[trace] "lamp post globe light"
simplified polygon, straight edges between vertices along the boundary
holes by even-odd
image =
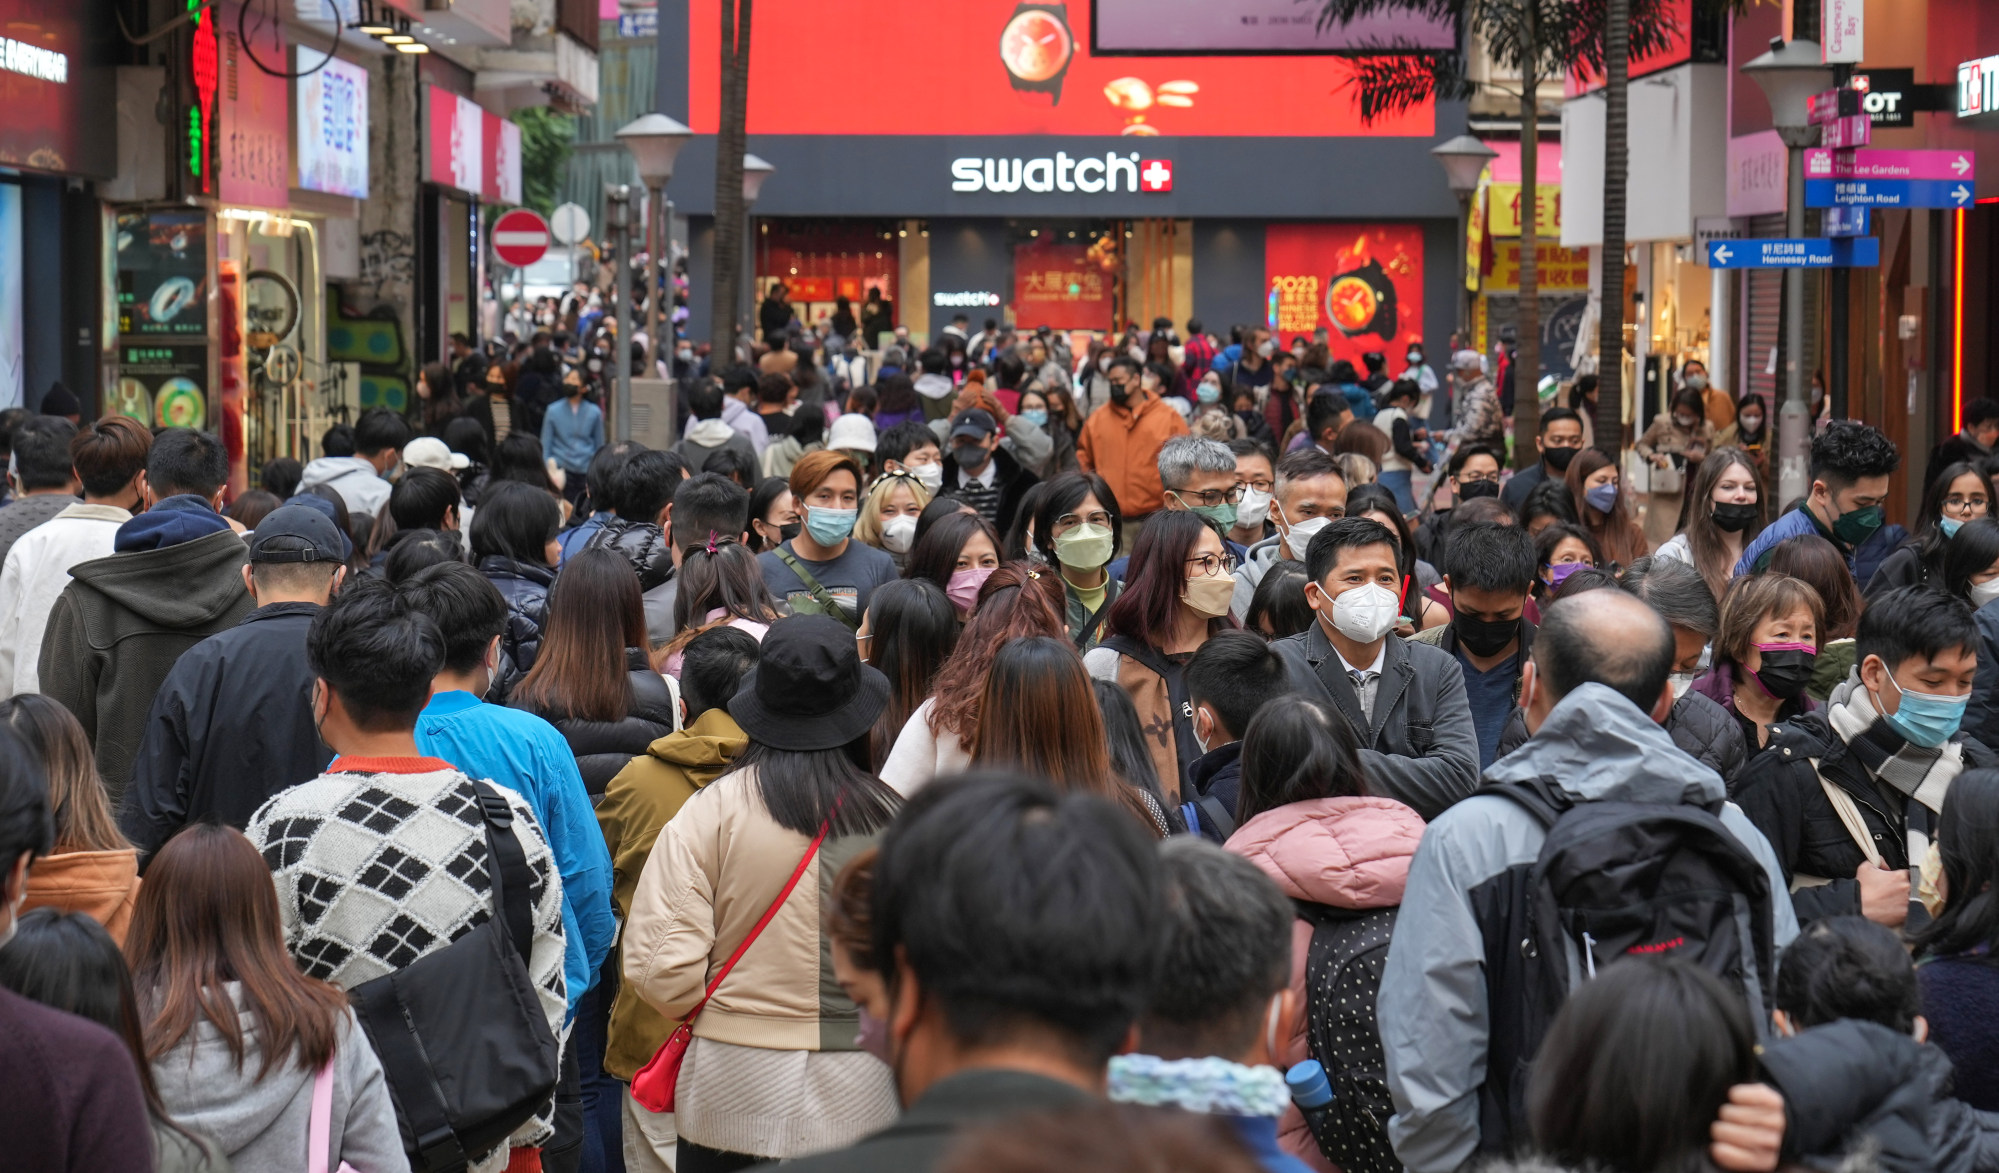
[[[615,137],[625,145],[650,196],[648,203],[647,248],[650,263],[644,279],[648,298],[647,333],[650,350],[646,370],[651,378],[664,348],[661,338],[661,263],[668,256],[667,235],[670,213],[664,194],[665,185],[671,180],[677,156],[694,134],[688,126],[657,112],[640,116],[617,131]],[[629,355],[619,356],[628,363]]]
[[[1430,152],[1444,169],[1447,184],[1457,199],[1459,213],[1456,240],[1458,262],[1454,281],[1458,334],[1461,340],[1468,336],[1470,315],[1469,292],[1463,284],[1468,265],[1467,242],[1471,197],[1487,164],[1497,156],[1497,152],[1472,135],[1462,134],[1433,147]]]
[[[1808,99],[1833,86],[1833,70],[1822,61],[1821,47],[1813,41],[1771,39],[1770,50],[1742,66],[1740,71],[1756,82],[1768,99],[1775,127],[1787,149],[1787,236],[1804,236],[1804,180],[1801,152],[1818,140],[1818,128],[1809,120]],[[1804,271],[1794,268],[1785,273],[1786,329],[1786,394],[1778,413],[1779,439],[1778,500],[1790,501],[1808,492],[1809,412],[1804,381],[1803,338]]]

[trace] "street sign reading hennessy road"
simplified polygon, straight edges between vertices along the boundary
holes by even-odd
[[[1758,269],[1874,267],[1879,265],[1879,239],[1871,236],[1849,238],[1759,238],[1711,241],[1709,245],[1709,267],[1724,269]]]

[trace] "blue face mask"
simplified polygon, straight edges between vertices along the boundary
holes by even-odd
[[[1601,484],[1586,489],[1584,495],[1587,504],[1602,513],[1608,514],[1616,504],[1619,487],[1615,484]]]
[[[1959,731],[1970,696],[1949,697],[1903,689],[1899,687],[1900,701],[1896,712],[1885,715],[1889,725],[1911,743],[1930,748],[1942,746]]]
[[[1941,517],[1938,523],[1946,539],[1955,538],[1965,522],[1958,519],[1947,517]]]
[[[1044,409],[1025,409],[1017,414],[1023,419],[1039,428],[1046,427],[1049,419],[1049,413]]]
[[[1198,401],[1204,405],[1219,402],[1221,392],[1219,385],[1203,382],[1197,386],[1196,392]]]
[[[834,546],[848,539],[852,534],[858,515],[858,509],[839,510],[818,506],[808,506],[805,525],[806,531],[820,546]]]

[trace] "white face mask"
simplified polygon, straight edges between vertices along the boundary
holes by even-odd
[[[1398,599],[1394,591],[1378,584],[1367,584],[1347,590],[1333,599],[1332,622],[1337,631],[1358,643],[1371,643],[1383,637],[1396,626]]]
[[[1677,672],[1670,674],[1669,679],[1672,688],[1675,701],[1683,697],[1696,677],[1697,672]]]
[[[912,547],[918,520],[914,515],[898,515],[882,524],[881,530],[883,547],[893,553],[907,553]]]
[[[940,461],[925,464],[908,467],[908,471],[933,497],[943,484],[943,469]]]
[[[1262,525],[1267,518],[1273,498],[1271,494],[1251,487],[1245,487],[1242,492],[1236,515],[1238,525],[1244,527],[1257,527]]]
[[[1984,583],[1974,583],[1969,586],[1969,596],[1974,609],[1981,608],[1987,604],[1999,598],[1999,579],[1994,579]]]
[[[1305,562],[1307,558],[1306,552],[1311,538],[1328,525],[1332,519],[1328,517],[1315,517],[1293,524],[1288,531],[1286,545],[1295,561]]]

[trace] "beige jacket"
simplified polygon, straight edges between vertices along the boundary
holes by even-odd
[[[778,896],[810,842],[810,837],[781,827],[765,812],[753,770],[739,770],[717,779],[689,798],[661,833],[639,877],[623,933],[623,975],[640,997],[670,1022],[680,1021],[695,1007],[708,983]],[[840,867],[873,842],[874,836],[829,837],[781,909],[717,991],[694,1024],[694,1036],[742,1046],[787,1051],[855,1051],[858,1010],[833,979],[822,911]]]

